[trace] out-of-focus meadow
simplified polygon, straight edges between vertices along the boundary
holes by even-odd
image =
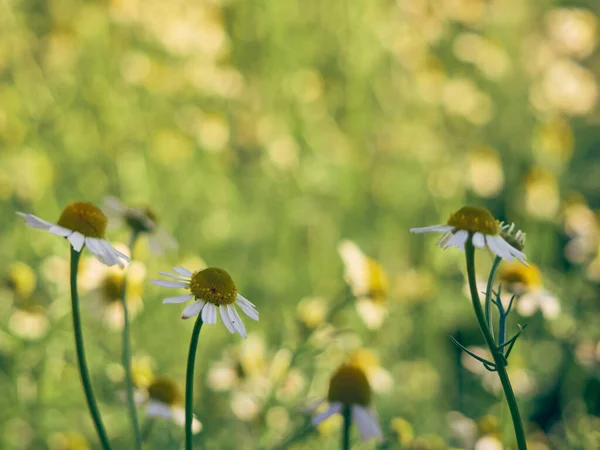
[[[140,396],[156,376],[170,376],[183,386],[192,321],[181,321],[179,305],[161,305],[166,291],[147,281],[173,265],[223,267],[231,273],[241,293],[258,306],[260,322],[245,321],[250,335],[245,341],[216,325],[203,328],[198,351],[194,412],[204,426],[194,443],[205,449],[338,448],[340,420],[332,419],[291,445],[284,440],[305,425],[309,400],[326,396],[329,376],[348,357],[363,366],[375,391],[373,399],[386,440],[360,448],[446,449],[498,449],[513,432],[496,377],[459,354],[449,335],[470,347],[484,345],[465,288],[463,253],[435,248],[435,237],[409,235],[408,228],[445,222],[448,213],[467,203],[483,206],[527,232],[526,255],[541,271],[507,274],[506,283],[519,279],[525,292],[510,325],[529,324],[507,366],[521,407],[531,449],[600,449],[600,116],[598,107],[600,6],[596,1],[472,0],[284,0],[114,0],[110,2],[0,0],[0,274],[0,449],[71,450],[97,449],[97,439],[86,408],[75,361],[68,282],[68,246],[62,239],[26,227],[14,211],[25,211],[54,222],[71,199],[101,204],[107,194],[132,204],[148,204],[180,246],[158,257],[140,240],[130,275],[135,382]],[[116,450],[133,448],[124,399],[119,306],[111,295],[116,274],[97,267],[85,250],[80,279],[86,352],[103,417]],[[179,448],[184,431],[176,423],[156,421],[145,449]],[[478,250],[478,270],[485,281],[493,256]],[[127,229],[110,229],[112,243],[128,242]]]

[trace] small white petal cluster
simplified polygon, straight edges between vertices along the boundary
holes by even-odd
[[[210,302],[197,298],[182,311],[182,319],[187,319],[197,315],[201,314],[202,321],[206,324],[215,324],[217,320],[217,307],[220,312],[221,318],[225,326],[230,333],[239,333],[243,338],[247,338],[247,332],[243,322],[236,308],[237,305],[248,317],[258,322],[259,314],[254,304],[239,294],[237,294],[235,300],[232,304],[216,305]],[[152,283],[159,286],[170,288],[180,288],[189,289],[193,272],[183,267],[172,267],[175,274],[167,272],[160,272],[161,275],[175,279],[177,281],[163,280],[151,280]],[[190,293],[185,295],[165,298],[163,304],[176,303],[184,303],[194,298],[194,295]]]
[[[17,214],[25,218],[27,226],[34,228],[43,230],[58,236],[64,237],[68,240],[75,251],[80,252],[85,244],[89,249],[100,261],[109,266],[117,264],[122,268],[124,267],[124,261],[130,261],[129,257],[112,247],[108,241],[104,239],[85,236],[81,233],[44,220],[34,215],[17,212]]]

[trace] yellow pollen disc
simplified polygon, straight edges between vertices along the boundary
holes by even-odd
[[[107,303],[111,303],[115,302],[120,301],[124,284],[124,277],[121,271],[117,272],[111,272],[106,273],[104,280],[102,282],[102,290],[103,298]]]
[[[237,294],[237,288],[230,275],[224,269],[210,267],[203,270],[196,272],[192,275],[189,288],[192,294],[197,298],[211,303],[217,306],[231,304],[235,302]]]
[[[465,206],[457,211],[450,214],[447,224],[455,227],[459,230],[464,230],[473,233],[479,232],[488,235],[497,235],[499,231],[499,224],[490,211],[484,208],[469,206]]]
[[[527,291],[536,288],[543,286],[541,274],[537,266],[531,263],[527,266],[520,263],[511,262],[513,263],[503,263],[500,267],[499,272],[499,276],[503,285],[507,285],[511,291],[515,292],[523,290]]]
[[[183,403],[183,396],[179,385],[172,379],[168,377],[156,377],[151,383],[148,389],[148,393],[151,400],[158,401],[171,406],[178,405]]]
[[[365,373],[358,367],[350,365],[342,365],[333,376],[330,381],[328,396],[329,402],[339,402],[346,406],[357,405],[366,407],[370,404],[371,398],[371,389]]]
[[[59,225],[70,230],[79,232],[87,237],[100,238],[104,238],[104,234],[107,226],[107,218],[103,212],[98,208],[90,203],[80,202],[70,202],[63,211],[57,223]]]
[[[367,267],[369,278],[368,295],[374,302],[382,302],[386,299],[388,292],[388,281],[387,274],[379,263],[367,257]]]

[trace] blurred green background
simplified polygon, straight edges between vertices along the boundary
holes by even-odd
[[[61,239],[26,227],[14,211],[24,211],[54,222],[71,199],[101,204],[111,194],[130,204],[148,204],[180,246],[160,257],[148,252],[145,240],[136,248],[139,310],[131,326],[136,370],[148,374],[136,380],[141,392],[155,375],[167,375],[183,384],[191,321],[181,321],[178,305],[163,306],[160,299],[172,293],[147,282],[174,264],[196,269],[204,263],[229,270],[242,294],[258,305],[261,321],[245,321],[251,336],[244,342],[219,324],[202,330],[198,358],[195,412],[204,429],[196,437],[198,449],[271,449],[303,426],[308,398],[326,397],[328,378],[345,358],[356,358],[368,371],[386,442],[360,447],[422,449],[471,448],[494,450],[511,441],[511,426],[492,379],[461,357],[449,339],[450,334],[469,347],[483,344],[464,286],[462,253],[435,248],[435,237],[410,235],[408,228],[444,223],[449,213],[468,203],[489,208],[499,220],[513,221],[528,234],[526,254],[541,270],[543,283],[525,283],[532,307],[520,309],[510,323],[530,325],[514,350],[509,368],[526,423],[531,449],[600,449],[600,183],[600,116],[598,107],[600,6],[597,1],[471,0],[252,0],[125,0],[77,2],[72,0],[0,0],[0,237],[2,286],[0,292],[0,449],[82,450],[99,446],[85,406],[75,362],[68,287],[68,245]],[[124,404],[119,332],[106,319],[116,306],[93,296],[108,278],[103,271],[93,271],[81,285],[88,360],[103,416],[116,450],[133,448]],[[360,291],[344,264],[371,268],[360,252],[382,265],[388,280],[377,293]],[[338,448],[339,422],[332,421],[285,448]],[[167,449],[181,446],[182,428],[165,420],[154,424],[147,449]],[[482,251],[477,256],[484,281],[493,258]],[[128,242],[127,229],[113,229],[108,236],[113,243]],[[559,301],[543,309],[550,294]]]

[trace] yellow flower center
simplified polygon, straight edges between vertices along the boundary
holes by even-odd
[[[541,274],[538,267],[531,263],[527,266],[520,263],[512,263],[503,263],[500,268],[499,272],[499,276],[503,285],[507,286],[511,292],[518,293],[543,286]]]
[[[387,274],[379,263],[373,259],[367,258],[367,267],[369,279],[368,296],[372,300],[376,302],[380,302],[384,301],[388,293],[388,281]]]
[[[451,213],[447,223],[448,225],[453,226],[460,230],[464,230],[473,233],[479,232],[488,235],[497,235],[499,231],[499,224],[490,211],[484,208],[469,206],[465,206],[455,212]]]
[[[329,402],[337,402],[341,403],[345,406],[357,405],[364,406],[369,406],[371,399],[371,389],[365,373],[358,367],[350,365],[343,365],[333,376],[330,381],[328,396]]]
[[[124,284],[124,277],[122,271],[116,272],[109,271],[111,272],[106,273],[105,277],[102,282],[102,287],[103,299],[108,303],[113,303],[119,301],[121,301],[121,297]]]
[[[136,231],[150,233],[155,231],[157,223],[157,216],[149,207],[145,206],[129,208],[125,214],[125,220],[128,226]]]
[[[59,225],[70,230],[79,232],[87,237],[99,238],[103,238],[107,224],[107,218],[103,212],[98,208],[90,203],[82,202],[70,202],[63,211],[57,223]]]
[[[203,270],[196,272],[192,275],[189,288],[192,294],[197,298],[211,303],[217,306],[231,304],[235,302],[237,294],[237,287],[229,274],[224,269],[210,267]]]
[[[183,396],[179,385],[171,378],[162,376],[164,377],[157,377],[153,380],[148,389],[149,398],[152,400],[158,401],[171,406],[178,405],[183,403]]]

